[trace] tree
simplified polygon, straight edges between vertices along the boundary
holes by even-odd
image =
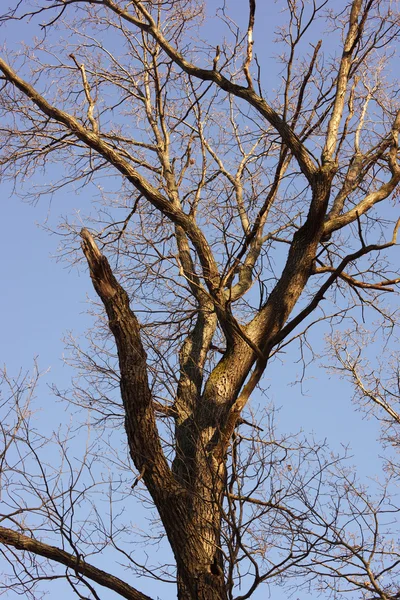
[[[94,566],[89,557],[115,549],[134,572],[176,582],[179,599],[250,598],[262,582],[290,583],[294,578],[332,595],[350,592],[366,598],[398,598],[399,545],[391,538],[387,515],[399,512],[384,490],[376,502],[345,467],[320,446],[289,438],[276,440],[269,408],[260,424],[252,420],[249,402],[270,363],[294,340],[306,345],[308,331],[325,323],[343,330],[343,323],[357,321],[361,311],[377,310],[383,326],[395,326],[395,311],[385,304],[386,294],[397,290],[400,279],[389,261],[399,225],[393,206],[399,184],[398,141],[400,118],[397,85],[390,68],[400,29],[396,4],[388,0],[355,0],[348,2],[288,0],[276,33],[280,89],[266,91],[268,60],[256,54],[257,42],[269,24],[257,21],[255,0],[239,11],[237,25],[225,2],[218,10],[218,45],[202,39],[214,5],[192,0],[20,0],[3,14],[1,23],[40,25],[34,45],[3,54],[1,104],[2,177],[13,180],[37,177],[28,195],[34,200],[68,185],[96,193],[103,203],[80,232],[74,224],[64,223],[68,251],[77,257],[79,237],[95,292],[101,303],[89,346],[81,348],[71,341],[72,355],[82,377],[71,394],[54,391],[69,403],[97,414],[98,444],[106,445],[105,431],[125,428],[129,460],[122,449],[107,448],[112,467],[123,473],[108,480],[110,507],[127,504],[133,492],[155,507],[175,562],[153,570],[135,560],[135,549],[122,541],[133,534],[111,507],[107,524],[95,495],[105,482],[99,448],[86,448],[78,465],[68,456],[68,433],[51,440],[60,447],[63,465],[50,468],[43,459],[44,437],[29,426],[29,412],[24,403],[34,386],[31,380],[2,378],[9,386],[3,430],[2,472],[5,497],[0,542],[14,573],[5,588],[37,597],[42,580],[65,577],[78,597],[100,598],[102,585],[124,598],[145,600],[148,596],[118,577]],[[92,516],[76,517],[84,502],[90,503]]]

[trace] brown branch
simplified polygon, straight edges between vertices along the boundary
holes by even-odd
[[[211,81],[228,93],[245,100],[257,110],[278,132],[284,142],[290,149],[296,158],[303,173],[310,182],[318,169],[307,150],[292,129],[272,107],[260,96],[253,89],[236,84],[214,69],[204,69],[196,66],[190,62],[175,48],[165,38],[151,15],[144,7],[142,2],[136,1],[131,2],[147,21],[142,21],[134,16],[111,0],[104,0],[105,5],[123,19],[152,36],[171,59],[186,73],[204,81]]]
[[[165,417],[176,418],[177,414],[176,410],[173,406],[164,404],[158,401],[154,400],[153,401],[154,410],[161,415]]]
[[[10,546],[16,549],[32,553],[66,566],[80,575],[88,578],[96,583],[113,591],[128,600],[152,600],[149,596],[145,595],[118,578],[88,563],[79,557],[71,554],[65,551],[4,527],[0,526],[0,543],[6,546]]]
[[[254,43],[253,36],[255,17],[256,4],[255,0],[249,0],[249,20],[247,32],[247,49],[245,62],[243,68],[249,89],[253,87],[251,75],[249,70],[253,55],[253,47]]]
[[[259,255],[263,244],[266,240],[261,239],[262,232],[271,207],[275,201],[280,184],[290,161],[288,154],[287,148],[283,148],[276,168],[273,182],[264,202],[255,219],[254,224],[242,243],[240,250],[224,278],[223,285],[226,285],[238,269],[239,273],[239,282],[229,290],[227,295],[230,301],[234,301],[244,294],[250,288],[252,281],[252,270]],[[241,261],[248,249],[249,252],[244,262],[240,267]]]
[[[307,85],[310,79],[314,69],[319,51],[322,45],[322,40],[319,40],[316,45],[310,63],[308,70],[305,75],[299,90],[297,105],[293,117],[291,125],[292,129],[294,129],[297,123],[302,107],[305,93]]]
[[[324,225],[324,233],[323,237],[326,239],[335,231],[341,229],[347,225],[354,222],[360,216],[366,213],[376,204],[388,198],[400,182],[400,171],[392,176],[389,182],[385,183],[377,190],[370,193],[358,204],[355,207],[344,214],[328,220]]]
[[[387,286],[396,285],[400,283],[400,278],[396,278],[389,280],[383,280],[379,282],[375,283],[369,283],[358,280],[350,275],[344,272],[339,275],[339,278],[343,280],[352,286],[364,289],[370,289],[379,291],[394,292],[394,289]],[[313,272],[313,274],[331,273],[335,273],[336,269],[334,267],[322,266],[324,267],[316,268]]]
[[[237,501],[243,503],[248,503],[267,508],[287,513],[291,519],[300,519],[305,518],[300,515],[298,515],[288,508],[276,502],[270,501],[264,501],[247,495],[243,496],[230,493],[229,492],[228,497],[232,500]]]
[[[311,302],[295,317],[286,325],[274,339],[274,345],[280,342],[312,312],[313,312],[318,305],[320,301],[324,299],[324,295],[330,287],[342,274],[347,265],[351,262],[371,252],[386,249],[396,244],[397,234],[400,224],[400,218],[396,224],[393,235],[392,240],[385,244],[364,246],[357,251],[345,257],[334,271],[317,292]]]
[[[284,339],[306,318],[316,309],[320,301],[324,299],[324,294],[342,273],[349,263],[373,251],[378,251],[395,245],[397,237],[397,233],[400,226],[400,218],[396,224],[391,242],[381,245],[374,245],[364,246],[356,252],[344,258],[339,265],[317,292],[311,302],[296,316],[274,336],[269,338],[263,349],[263,356],[258,358],[257,362],[251,375],[237,399],[231,408],[225,423],[222,428],[220,442],[217,452],[220,456],[224,455],[227,446],[240,414],[260,380],[266,367],[269,357],[270,350]],[[275,310],[272,315],[276,320],[279,312]],[[255,319],[252,323],[260,326]],[[273,293],[277,290],[278,284]]]
[[[396,115],[391,131],[383,141],[381,147],[375,155],[377,161],[378,155],[389,146],[389,150],[387,159],[392,178],[387,182],[382,184],[380,188],[369,193],[356,205],[352,209],[341,215],[338,214],[344,204],[345,197],[357,187],[362,167],[363,166],[357,163],[363,159],[356,154],[353,158],[353,164],[350,165],[344,186],[339,194],[339,198],[335,200],[333,208],[330,214],[324,225],[324,239],[328,238],[333,232],[342,228],[358,219],[362,215],[369,211],[374,205],[388,198],[394,191],[400,182],[400,167],[397,161],[398,149],[398,139],[400,128],[400,109]]]
[[[108,316],[109,326],[114,336],[117,347],[121,377],[121,393],[126,416],[125,422],[129,448],[134,463],[139,472],[145,471],[144,480],[156,503],[167,496],[176,492],[176,485],[161,447],[155,419],[154,404],[148,382],[147,359],[141,340],[138,321],[130,308],[128,295],[115,278],[107,260],[100,252],[91,234],[86,228],[81,233],[83,251],[87,260],[93,285],[104,305]]]
[[[203,268],[204,277],[212,295],[218,294],[220,279],[218,268],[211,250],[205,237],[196,224],[193,218],[187,215],[153,186],[117,151],[105,141],[96,133],[85,128],[76,118],[52,105],[29,84],[21,78],[17,74],[5,61],[0,58],[0,68],[6,79],[26,95],[45,114],[56,121],[61,123],[79,139],[102,156],[133,184],[136,188],[152,205],[173,222],[183,228],[196,250]]]

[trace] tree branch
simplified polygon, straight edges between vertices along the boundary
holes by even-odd
[[[220,278],[218,268],[207,240],[192,218],[184,213],[177,205],[171,202],[161,194],[159,190],[154,187],[127,161],[111,146],[96,133],[85,128],[76,118],[52,105],[29,84],[21,78],[17,74],[5,61],[0,58],[0,68],[6,79],[25,94],[45,114],[52,119],[61,123],[78,138],[101,155],[134,185],[147,200],[163,214],[173,222],[182,227],[192,242],[198,254],[203,270],[205,280],[212,294],[217,295],[219,287]]]
[[[353,0],[349,22],[349,28],[345,42],[337,79],[335,99],[332,114],[328,124],[325,146],[323,152],[323,163],[332,160],[336,147],[339,128],[341,121],[345,104],[348,81],[351,66],[353,58],[352,58],[357,42],[360,37],[365,20],[364,18],[359,25],[358,18],[361,10],[362,0]],[[364,17],[369,10],[367,6]]]
[[[315,295],[311,302],[295,317],[283,328],[274,340],[274,345],[280,342],[299,324],[316,308],[321,300],[324,299],[324,295],[331,286],[342,274],[347,265],[353,261],[373,251],[377,251],[385,249],[392,246],[396,243],[397,234],[400,224],[400,218],[396,224],[393,235],[392,240],[386,244],[378,245],[374,244],[368,246],[364,246],[357,251],[345,257],[338,266],[331,274]]]
[[[63,565],[98,584],[115,592],[128,600],[152,600],[150,597],[137,590],[118,578],[104,571],[93,566],[82,559],[56,547],[47,544],[19,533],[7,528],[0,526],[0,543],[5,545],[14,547],[18,550],[27,551]]]
[[[204,81],[211,81],[228,93],[245,100],[251,105],[277,130],[283,141],[290,149],[296,158],[303,173],[310,183],[318,169],[306,148],[291,128],[271,106],[251,88],[241,86],[232,82],[215,69],[204,69],[196,66],[190,62],[175,48],[170,44],[164,36],[149,12],[144,7],[141,1],[135,0],[132,3],[143,16],[147,22],[141,20],[135,17],[126,10],[121,8],[112,0],[104,0],[104,4],[119,16],[128,22],[151,35],[171,59],[186,73]]]
[[[175,493],[177,487],[161,447],[155,417],[152,395],[148,385],[147,358],[142,344],[138,322],[129,305],[129,299],[125,291],[115,278],[107,260],[100,252],[91,234],[86,228],[81,233],[83,251],[87,260],[93,285],[104,305],[108,316],[109,326],[114,336],[117,347],[121,377],[121,394],[126,415],[125,424],[130,452],[137,470],[144,473],[143,478],[155,501]]]

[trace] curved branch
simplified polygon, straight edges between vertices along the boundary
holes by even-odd
[[[179,66],[186,73],[204,81],[211,81],[226,92],[246,101],[256,109],[277,131],[285,144],[289,147],[291,151],[296,158],[305,177],[311,182],[318,169],[306,148],[289,125],[266,101],[251,88],[242,86],[232,82],[215,69],[206,69],[198,67],[189,61],[174,47],[166,39],[150,14],[144,7],[142,2],[135,0],[131,3],[147,21],[143,21],[135,17],[126,10],[117,5],[113,0],[103,0],[104,5],[120,17],[153,37],[173,62]]]
[[[338,266],[331,274],[315,295],[309,304],[296,316],[288,323],[285,326],[273,340],[274,345],[278,344],[302,322],[307,316],[313,312],[318,305],[320,301],[324,299],[324,295],[335,281],[337,278],[341,277],[346,266],[353,261],[373,251],[379,251],[390,247],[396,244],[397,234],[400,224],[400,218],[396,224],[393,235],[392,240],[386,244],[378,245],[375,244],[367,246],[363,246],[357,251],[345,257]]]
[[[387,158],[391,176],[390,180],[382,184],[380,188],[369,193],[357,204],[352,209],[341,215],[338,213],[344,204],[344,197],[336,199],[333,208],[324,225],[324,232],[323,236],[325,239],[333,233],[358,219],[359,217],[367,212],[376,204],[388,198],[394,191],[400,182],[400,166],[398,163],[398,139],[400,128],[400,109],[396,115],[392,128],[388,136],[383,142],[379,150],[379,154],[385,150],[389,146],[388,156]],[[358,178],[361,166],[357,164],[357,153],[353,159],[353,164],[354,172],[350,167],[347,177],[348,188],[343,190],[339,193],[348,194],[355,188],[358,183]]]
[[[266,367],[271,349],[282,341],[303,321],[316,309],[320,302],[324,299],[324,295],[331,286],[341,275],[348,264],[353,261],[370,252],[385,249],[396,244],[397,234],[400,224],[400,218],[396,224],[393,235],[392,240],[386,244],[363,246],[356,252],[345,257],[334,271],[327,279],[315,295],[309,304],[305,308],[268,340],[268,344],[264,346],[264,355],[258,358],[252,374],[246,383],[237,399],[232,406],[221,432],[221,442],[219,448],[221,455],[225,450],[230,439],[238,418],[240,414],[260,380]]]
[[[377,190],[370,193],[359,203],[355,207],[343,214],[334,218],[330,218],[324,225],[324,231],[323,238],[326,239],[334,232],[357,220],[362,215],[369,211],[374,205],[388,198],[390,194],[394,191],[400,181],[400,170],[394,174],[389,181],[385,183]]]
[[[137,590],[118,578],[88,563],[79,557],[69,553],[56,547],[39,541],[4,527],[0,526],[0,543],[5,545],[14,547],[18,550],[27,551],[63,565],[98,584],[115,592],[128,600],[152,600],[150,597]]]
[[[180,207],[162,195],[159,190],[153,186],[117,151],[100,137],[100,135],[86,128],[74,117],[68,113],[52,105],[32,86],[21,78],[5,61],[0,58],[0,71],[4,73],[5,79],[21,91],[47,116],[62,124],[79,139],[102,156],[133,184],[138,191],[156,208],[174,223],[182,227],[193,244],[199,257],[203,270],[203,275],[211,293],[217,295],[220,282],[220,278],[217,265],[206,238],[197,226],[193,218],[185,214]]]

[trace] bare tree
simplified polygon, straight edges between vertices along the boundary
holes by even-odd
[[[387,481],[374,499],[340,463],[315,442],[276,437],[270,407],[259,424],[252,417],[249,402],[269,363],[294,339],[306,344],[308,330],[327,321],[333,328],[368,311],[377,311],[384,326],[395,327],[395,315],[382,298],[397,291],[400,279],[389,259],[400,222],[393,206],[399,184],[398,139],[400,124],[398,89],[391,66],[400,24],[396,1],[356,0],[349,2],[290,0],[283,4],[286,20],[274,32],[257,19],[255,0],[250,0],[237,25],[225,2],[217,12],[220,31],[218,46],[203,39],[209,7],[196,0],[34,0],[20,0],[0,17],[5,29],[25,22],[38,27],[38,39],[14,53],[5,49],[1,60],[1,174],[6,181],[33,179],[28,195],[33,200],[69,185],[96,194],[98,211],[80,232],[74,224],[66,223],[67,251],[76,259],[80,243],[101,308],[89,344],[83,349],[70,340],[71,361],[79,366],[80,377],[71,392],[55,391],[69,403],[94,412],[99,441],[86,447],[79,465],[69,458],[68,433],[46,440],[29,426],[29,416],[21,407],[26,379],[11,385],[6,411],[14,417],[4,427],[3,473],[7,480],[0,541],[13,570],[4,587],[36,597],[44,580],[65,578],[79,598],[99,598],[101,585],[130,600],[149,597],[121,579],[94,566],[89,557],[116,555],[134,573],[177,584],[179,599],[250,598],[262,582],[307,586],[336,596],[348,592],[367,598],[397,598],[399,553],[393,521],[398,511]],[[155,567],[136,558],[131,524],[115,509],[135,494],[153,506],[173,555],[173,562]],[[265,91],[267,66],[256,53],[257,35],[276,36],[281,88]],[[107,436],[124,427],[129,456]],[[46,466],[47,443],[60,449],[60,465]],[[109,498],[108,522],[96,502],[99,489]],[[101,469],[109,461],[108,479]]]

